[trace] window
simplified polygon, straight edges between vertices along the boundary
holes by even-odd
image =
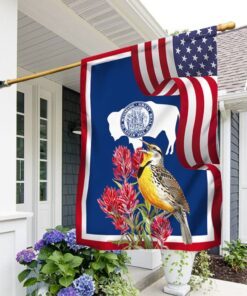
[[[39,193],[39,197],[40,201],[47,201],[47,182],[48,178],[47,174],[48,156],[47,149],[48,145],[47,140],[48,142],[48,107],[47,100],[46,100],[42,98],[40,100],[40,119],[39,123],[40,127],[40,132],[39,151],[40,154],[39,159],[40,157],[39,166],[39,184],[40,188]]]
[[[16,143],[17,147],[16,166],[17,166],[16,171],[16,203],[19,204],[23,204],[24,202],[24,188],[25,184],[24,179],[24,160],[25,162],[24,155],[24,139],[25,133],[24,129],[25,115],[25,111],[24,93],[18,91],[17,94],[17,129]]]

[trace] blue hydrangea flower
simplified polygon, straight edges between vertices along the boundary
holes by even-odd
[[[74,289],[71,285],[70,287],[64,288],[59,291],[57,295],[58,296],[77,296],[77,294],[75,288]]]
[[[45,243],[43,239],[39,240],[39,241],[35,243],[34,248],[35,251],[38,251],[42,249],[45,245]]]
[[[35,254],[33,250],[31,249],[26,249],[24,250],[23,250],[18,253],[17,254],[16,258],[17,262],[22,263],[28,263],[32,262],[35,258]]]
[[[95,286],[92,276],[85,274],[84,274],[78,278],[77,279],[73,281],[74,289],[75,287],[77,294],[75,295],[80,296],[94,296]]]
[[[77,251],[81,249],[82,248],[84,248],[84,246],[80,245],[79,246],[76,242],[76,233],[75,229],[71,229],[73,230],[68,231],[65,237],[65,241],[66,241],[68,247],[72,250]]]
[[[44,234],[43,236],[43,240],[46,245],[56,243],[58,243],[64,240],[65,236],[63,233],[55,229],[50,231],[49,231]]]

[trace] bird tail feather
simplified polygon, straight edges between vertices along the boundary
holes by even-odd
[[[188,223],[186,212],[185,213],[182,209],[178,211],[174,214],[174,215],[177,220],[180,224],[181,232],[184,244],[191,244],[192,242],[192,238],[190,230]]]

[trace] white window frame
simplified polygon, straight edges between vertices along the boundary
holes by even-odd
[[[25,164],[24,179],[25,177],[25,195],[28,201],[33,201],[33,206],[28,204],[29,211],[33,212],[34,226],[32,236],[30,236],[29,243],[32,243],[38,239],[37,234],[37,228],[36,221],[38,207],[37,200],[34,200],[34,196],[39,199],[39,192],[35,192],[39,186],[34,186],[39,180],[39,162],[40,158],[39,143],[37,143],[37,138],[40,139],[38,124],[39,120],[39,98],[42,97],[42,93],[45,92],[49,93],[51,97],[51,102],[52,116],[50,116],[50,123],[53,127],[53,134],[51,138],[51,149],[49,157],[51,166],[54,173],[47,177],[52,185],[50,189],[50,193],[52,197],[51,213],[52,221],[52,227],[62,224],[62,86],[52,81],[45,78],[38,78],[18,85],[18,91],[26,92],[25,100],[29,100],[29,104],[25,104],[25,108],[30,108],[25,111],[25,135],[29,133],[30,140],[25,143],[25,153],[24,158],[29,160]],[[28,75],[32,73],[21,68],[18,68],[18,76]],[[18,211],[26,211],[26,207],[20,205],[16,206]],[[37,123],[32,126],[30,122]],[[34,152],[30,156],[30,151]]]

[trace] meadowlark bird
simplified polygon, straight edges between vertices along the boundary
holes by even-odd
[[[158,146],[142,141],[147,147],[144,151],[142,148],[143,156],[143,160],[140,166],[138,173],[138,183],[140,191],[145,199],[152,205],[169,213],[173,215],[180,224],[181,232],[184,244],[192,244],[192,239],[191,234],[187,219],[187,213],[189,213],[190,209],[183,192],[180,186],[177,181],[173,176],[164,166],[162,151]]]

